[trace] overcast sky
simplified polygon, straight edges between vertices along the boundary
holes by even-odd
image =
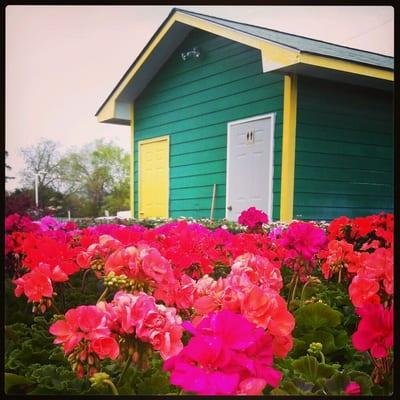
[[[6,148],[10,154],[6,162],[12,167],[11,175],[16,176],[24,165],[19,150],[22,147],[35,145],[41,137],[54,140],[61,145],[61,151],[74,146],[78,148],[98,138],[110,139],[128,150],[129,146],[129,127],[98,123],[93,115],[174,6],[7,6],[6,11]],[[394,31],[394,12],[391,6],[179,6],[182,8],[202,13],[266,27],[387,55],[393,55]],[[16,179],[7,184],[7,189],[12,190],[20,183]]]

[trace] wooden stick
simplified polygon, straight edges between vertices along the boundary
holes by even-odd
[[[214,210],[215,203],[216,191],[216,186],[218,185],[214,184],[213,186],[213,190],[211,206],[210,215],[210,219],[212,222],[213,218]]]

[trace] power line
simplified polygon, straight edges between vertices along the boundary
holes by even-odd
[[[356,35],[346,39],[347,40],[352,40],[356,38],[364,35],[374,30],[379,28],[388,23],[393,21],[393,19],[391,17],[390,19],[385,21],[379,25],[367,30],[368,31],[364,31]]]

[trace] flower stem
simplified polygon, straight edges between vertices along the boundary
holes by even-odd
[[[119,395],[119,393],[116,387],[112,381],[108,379],[104,379],[103,382],[109,385],[114,395]]]
[[[96,303],[98,303],[104,299],[107,295],[109,291],[109,289],[107,286],[99,298]]]
[[[321,357],[321,363],[324,364],[325,364],[325,357],[322,351],[319,352],[319,353]]]
[[[296,275],[293,291],[292,293],[292,297],[291,300],[293,301],[295,298],[297,287],[298,282],[299,278],[297,274]]]
[[[83,294],[86,288],[86,284],[87,278],[88,273],[92,270],[90,268],[86,270],[83,275],[82,280],[81,291]]]
[[[55,304],[54,299],[53,299],[51,303],[51,306],[58,315],[62,315],[62,314]]]
[[[123,378],[125,375],[131,364],[132,360],[132,356],[129,355],[123,370],[118,381],[117,386],[121,386],[120,385],[122,382]]]
[[[294,274],[293,274],[291,279],[289,283],[289,288],[287,302],[289,303],[290,300],[293,287],[294,280],[296,275]]]
[[[300,300],[300,306],[302,306],[304,302],[304,297],[305,289],[310,282],[311,280],[309,279],[303,286],[301,293]]]
[[[339,268],[338,278],[338,282],[340,285],[341,282],[342,268]]]

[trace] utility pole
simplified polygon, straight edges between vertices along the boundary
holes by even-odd
[[[39,171],[33,175],[35,175],[35,202],[37,208],[39,204],[39,196],[38,192],[39,180],[39,176],[44,174],[47,172],[42,170],[43,171]]]

